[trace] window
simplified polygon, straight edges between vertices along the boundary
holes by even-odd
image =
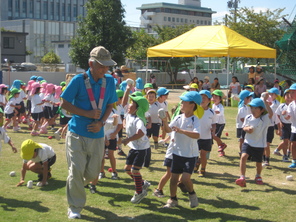
[[[66,12],[65,3],[62,3],[62,20],[64,21],[65,20],[65,16]]]
[[[176,22],[179,22],[179,18],[176,18]]]
[[[41,17],[41,5],[40,1],[37,1],[36,4],[36,13],[35,18],[40,19]]]
[[[58,3],[60,2],[56,3],[56,19],[59,20],[60,20],[60,3]]]
[[[168,17],[168,21],[170,22],[171,21],[171,17]]]
[[[73,7],[73,17],[76,18],[77,16],[77,4],[74,4]]]
[[[29,12],[30,18],[33,18],[34,5],[34,1],[32,0],[30,0],[29,7]]]
[[[64,48],[64,44],[58,44],[58,48]]]
[[[201,22],[201,25],[203,25],[203,20],[199,21]]]
[[[14,0],[9,0],[8,3],[8,11],[11,12],[12,12],[12,3],[13,5],[12,1]]]
[[[3,48],[8,49],[14,49],[15,45],[15,38],[11,37],[3,37]]]
[[[165,21],[167,21],[167,17],[165,15],[164,20]]]
[[[67,17],[67,21],[71,21],[71,4],[68,4],[68,8]]]
[[[197,20],[196,23],[199,24],[199,20]]]
[[[22,11],[23,13],[24,18],[26,16],[27,6],[27,1],[24,0],[23,3]]]
[[[183,18],[181,18],[181,23],[183,23]]]
[[[211,21],[208,21],[208,25],[211,25]]]
[[[50,4],[50,20],[53,20],[54,18],[54,4],[52,1]]]
[[[47,1],[44,1],[43,4],[43,19],[48,19],[48,6]]]
[[[185,23],[187,23],[187,21],[189,20],[185,19]]]
[[[175,18],[173,16],[172,18],[172,22],[175,22]]]

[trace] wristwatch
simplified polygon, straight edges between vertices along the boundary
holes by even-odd
[[[105,125],[106,121],[100,120],[102,122],[103,126]]]

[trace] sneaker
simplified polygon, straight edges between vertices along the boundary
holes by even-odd
[[[288,158],[290,158],[291,153],[292,152],[288,150],[287,153]]]
[[[157,142],[159,143],[159,144],[163,146],[165,143],[165,141],[163,140],[161,140]]]
[[[168,208],[177,207],[178,205],[178,200],[172,200],[171,198],[169,199],[168,200],[166,204],[166,205],[163,206],[163,208]]]
[[[59,141],[61,138],[60,134],[58,133],[60,132],[55,132],[54,135],[55,139]]]
[[[111,179],[116,180],[118,180],[118,176],[117,172],[112,172],[112,174]]]
[[[47,129],[45,129],[41,128],[39,132],[41,134],[47,134],[48,133]]]
[[[147,191],[143,189],[142,192],[143,193],[137,194],[136,191],[134,195],[131,199],[131,202],[135,204],[136,204],[140,203],[142,199],[146,196],[147,196]]]
[[[225,156],[225,152],[223,151],[222,150],[219,154],[219,157],[224,157]]]
[[[154,143],[154,148],[157,149],[159,148],[159,144],[158,143]]]
[[[240,178],[238,179],[234,182],[238,185],[242,187],[246,187],[246,180],[242,178]]]
[[[192,194],[189,194],[189,197],[190,207],[193,208],[197,207],[199,205],[198,200],[196,193]]]
[[[288,156],[284,155],[282,161],[285,162],[289,162],[289,160]]]
[[[263,182],[261,177],[256,177],[255,179],[255,183],[259,185],[263,185]]]
[[[39,136],[41,134],[37,133],[39,132],[33,131],[29,134],[32,136]]]
[[[119,150],[117,154],[120,156],[126,156],[126,155],[123,150]]]
[[[158,189],[155,189],[153,193],[153,195],[157,197],[162,198],[164,197],[163,191]]]
[[[105,153],[104,159],[109,159],[108,154],[109,153]]]
[[[151,184],[151,183],[146,180],[143,181],[142,190],[145,190],[147,192]]]
[[[296,161],[293,160],[291,165],[289,165],[289,168],[296,168]]]
[[[19,132],[19,128],[17,127],[13,127],[13,132]]]
[[[72,212],[70,209],[68,212],[68,219],[81,219],[81,214],[79,213]]]
[[[185,193],[189,192],[186,187],[182,182],[178,182],[177,186],[180,188],[183,193]]]
[[[263,168],[264,167],[269,166],[269,162],[265,161],[262,163]]]
[[[100,172],[99,175],[98,179],[101,180],[99,179],[106,178],[105,172]]]
[[[197,176],[201,177],[205,177],[205,172],[206,174],[205,170],[200,170],[199,173],[199,175]]]
[[[92,184],[91,183],[88,187],[90,191],[90,193],[95,194],[97,192],[96,187],[96,186]]]
[[[282,155],[278,150],[274,150],[273,154],[278,156],[282,156]]]
[[[220,144],[218,148],[218,152],[222,152],[225,148],[226,150],[227,145],[225,143],[221,143],[223,144]]]

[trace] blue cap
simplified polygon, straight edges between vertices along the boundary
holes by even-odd
[[[290,91],[290,89],[286,89],[284,92],[284,95]]]
[[[167,95],[169,92],[169,90],[165,89],[167,88],[162,87],[158,89],[157,92],[157,96],[159,97],[163,95]]]
[[[201,95],[203,94],[206,95],[210,100],[212,97],[211,92],[207,90],[202,90],[198,93]]]
[[[240,100],[243,100],[248,97],[253,95],[254,93],[251,92],[247,90],[244,90],[240,92],[239,96]]]
[[[254,99],[248,104],[249,106],[258,107],[263,107],[265,109],[266,108],[264,103],[263,100],[260,99],[260,98],[256,98]]]
[[[180,99],[187,102],[193,102],[199,105],[200,105],[200,104],[202,100],[201,95],[196,91],[191,91],[182,96],[180,96]]]
[[[290,90],[296,90],[296,83],[295,83],[291,85],[289,89]]]
[[[37,80],[37,76],[34,76],[34,75],[30,77],[30,80]]]
[[[38,76],[37,79],[39,81],[41,81],[45,79],[41,76]]]
[[[277,95],[279,95],[279,90],[276,88],[272,88],[266,92],[271,93],[273,93]]]

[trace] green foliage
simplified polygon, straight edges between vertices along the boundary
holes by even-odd
[[[86,17],[79,19],[77,32],[75,37],[72,39],[71,44],[72,48],[70,54],[73,62],[84,69],[88,69],[88,64],[89,54],[92,49],[97,46],[103,46],[111,52],[112,58],[119,64],[123,63],[124,61],[126,49],[133,43],[132,33],[129,27],[127,27],[123,19],[124,17],[124,10],[120,0],[89,0],[85,5],[87,12]]]
[[[41,60],[42,63],[49,64],[56,64],[61,63],[61,60],[59,56],[57,55],[51,50],[51,51],[46,54]]]

